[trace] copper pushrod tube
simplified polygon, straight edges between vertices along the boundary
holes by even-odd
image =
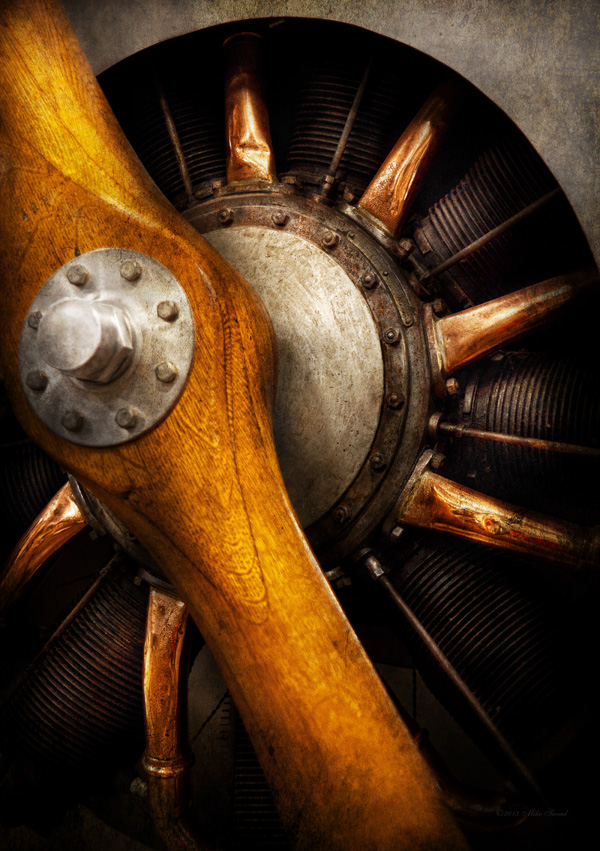
[[[225,41],[224,50],[226,66],[225,81],[225,113],[227,156],[227,182],[258,181],[275,182],[276,173],[261,66],[261,37],[255,33],[238,33]]]

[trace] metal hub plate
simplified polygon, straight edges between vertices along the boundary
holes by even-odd
[[[195,328],[192,313],[184,290],[169,270],[149,256],[128,249],[108,248],[89,252],[71,260],[48,279],[32,303],[21,334],[19,357],[21,379],[28,402],[42,421],[59,436],[81,445],[100,447],[123,444],[149,431],[171,410],[180,395],[192,365],[195,345]],[[85,316],[85,309],[96,314],[98,305],[108,306],[125,319],[134,339],[133,351],[125,370],[117,369],[115,378],[104,383],[78,378],[48,363],[48,340],[43,340],[44,317],[49,315],[56,324],[56,305],[68,303],[73,309],[70,314]],[[82,345],[76,330],[66,322],[65,334],[73,334],[74,345]],[[53,362],[58,363],[58,355],[52,353]]]

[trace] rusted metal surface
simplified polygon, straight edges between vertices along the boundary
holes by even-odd
[[[87,521],[82,514],[74,498],[69,484],[65,484],[57,493],[36,519],[19,542],[9,557],[3,569],[0,579],[0,609],[5,613],[16,604],[31,582],[52,555],[56,554],[62,547],[87,525]]]
[[[430,312],[428,334],[432,357],[432,367],[442,378],[455,372],[473,361],[506,345],[543,326],[558,315],[588,289],[598,284],[598,272],[593,268],[550,279],[469,309],[435,320]]]
[[[428,468],[432,453],[426,452],[419,461],[393,512],[392,525],[400,523],[448,533],[464,538],[559,564],[566,568],[576,569],[588,566],[600,567],[600,527],[587,528],[521,508],[483,494],[431,472]]]
[[[183,602],[156,588],[150,588],[144,656],[144,700],[146,748],[142,762],[147,780],[148,796],[155,826],[168,849],[196,849],[206,848],[197,836],[188,812],[190,801],[189,772],[193,760],[188,740],[187,681],[189,670],[189,614]]]
[[[457,85],[451,81],[439,85],[403,133],[360,199],[357,206],[359,212],[381,224],[391,236],[397,236],[410,210],[412,202],[422,182],[427,176],[430,162],[439,148],[456,107],[458,96]]]
[[[226,67],[225,84],[225,108],[227,155],[227,183],[243,181],[259,181],[274,182],[276,174],[261,67],[261,37],[253,33],[240,33],[228,39],[224,45]]]

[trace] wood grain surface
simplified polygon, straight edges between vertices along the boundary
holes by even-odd
[[[218,661],[271,784],[284,822],[300,848],[410,849],[463,847],[462,837],[441,804],[419,754],[331,592],[299,528],[282,484],[270,433],[276,351],[265,310],[244,281],[165,202],[136,159],[117,124],[60,9],[51,1],[2,2],[0,17],[0,57],[3,83],[0,89],[1,252],[3,321],[0,330],[5,377],[17,416],[34,439],[108,505],[152,553],[181,594]],[[32,299],[48,277],[75,254],[113,245],[145,252],[169,268],[188,292],[197,327],[195,363],[179,404],[153,432],[123,447],[86,450],[52,435],[30,411],[19,383],[17,357],[20,331]]]

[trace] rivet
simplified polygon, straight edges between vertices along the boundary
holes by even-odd
[[[385,458],[379,453],[375,453],[370,457],[370,462],[371,468],[375,471],[382,471],[387,465]]]
[[[160,302],[157,306],[157,313],[159,317],[165,321],[170,322],[174,321],[179,316],[179,308],[176,302],[167,300]]]
[[[339,235],[333,231],[327,230],[323,235],[321,239],[321,243],[323,247],[327,249],[331,249],[335,247],[339,242]]]
[[[383,336],[385,341],[388,345],[393,345],[397,343],[399,339],[399,331],[395,328],[390,328],[385,331]]]
[[[217,218],[220,224],[225,225],[232,223],[234,219],[234,214],[232,210],[227,208],[223,208],[217,213]]]
[[[84,423],[84,416],[78,410],[68,410],[63,416],[61,421],[64,428],[69,431],[74,432],[80,431]]]
[[[387,405],[391,408],[395,409],[399,408],[403,406],[405,401],[403,395],[399,393],[390,393],[387,398]]]
[[[115,418],[118,425],[122,428],[127,429],[131,429],[135,427],[138,421],[138,412],[131,406],[126,406],[126,407],[119,409]]]
[[[361,283],[363,287],[370,290],[376,287],[378,283],[378,278],[376,274],[372,272],[366,272],[361,278]]]
[[[120,269],[120,273],[123,278],[129,282],[134,282],[138,280],[142,273],[142,267],[136,260],[130,259],[126,259],[121,264]]]
[[[69,267],[66,273],[67,278],[70,283],[76,286],[82,286],[86,284],[89,279],[89,272],[83,265],[75,264]]]
[[[271,217],[273,223],[277,226],[284,226],[289,219],[289,215],[285,211],[281,210],[276,210]]]
[[[37,391],[41,391],[45,390],[48,384],[48,376],[43,372],[39,370],[32,370],[27,374],[26,381],[27,386],[32,390]]]
[[[27,320],[28,326],[34,330],[37,330],[41,322],[43,315],[41,311],[34,311],[29,315]]]
[[[172,383],[178,375],[178,369],[171,361],[165,361],[156,366],[155,370],[156,378],[163,383]]]
[[[447,378],[445,385],[447,395],[454,395],[458,393],[460,388],[459,387],[459,381],[455,378]]]
[[[345,506],[339,506],[335,511],[333,517],[335,523],[341,525],[345,524],[349,520],[350,516],[349,509]]]

